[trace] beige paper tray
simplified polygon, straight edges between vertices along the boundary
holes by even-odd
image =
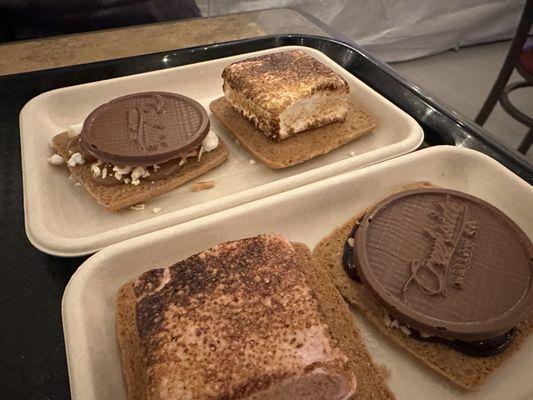
[[[212,130],[221,136],[229,146],[230,156],[228,162],[196,180],[215,179],[216,188],[192,194],[190,184],[151,200],[143,212],[128,210],[117,213],[107,212],[90,198],[82,188],[75,187],[68,179],[66,169],[53,167],[46,160],[52,152],[49,145],[51,138],[69,125],[81,122],[93,108],[118,96],[141,91],[159,90],[178,92],[196,99],[207,109],[210,102],[223,95],[221,73],[224,67],[235,61],[252,56],[282,50],[278,48],[168,69],[64,88],[45,93],[27,102],[20,115],[20,121],[26,233],[33,245],[47,253],[63,256],[71,256],[91,253],[113,243],[190,220],[347,171],[407,153],[417,148],[423,140],[423,130],[412,118],[364,84],[319,51],[303,47],[302,49],[331,67],[343,76],[351,86],[351,97],[379,120],[374,132],[326,155],[285,170],[275,171],[259,163],[249,164],[251,156],[231,138],[211,114]],[[157,216],[151,211],[155,206],[163,209]],[[292,46],[285,49],[301,47]]]
[[[63,299],[63,321],[71,390],[73,398],[79,400],[125,399],[125,390],[115,333],[114,303],[118,288],[128,280],[151,268],[165,266],[221,242],[250,236],[266,232],[284,233],[290,240],[304,242],[311,248],[334,228],[400,185],[422,180],[475,195],[497,206],[519,224],[529,237],[533,237],[532,187],[492,159],[475,151],[444,146],[437,146],[279,194],[177,226],[155,232],[108,247],[87,260],[73,276],[65,291]],[[533,382],[530,377],[533,366],[533,338],[527,339],[519,352],[511,357],[477,392],[466,394],[454,388],[443,379],[428,370],[382,336],[362,318],[357,318],[368,346],[378,362],[383,363],[391,369],[390,386],[399,399],[428,399],[513,400],[533,398]]]

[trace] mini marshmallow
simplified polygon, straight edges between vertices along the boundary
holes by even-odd
[[[113,171],[121,175],[125,175],[129,174],[132,170],[132,167],[130,166],[126,166],[123,168],[121,168],[115,165],[114,167],[113,165]]]
[[[58,154],[53,154],[52,156],[48,158],[48,162],[51,164],[56,166],[61,165],[64,163],[64,158]]]
[[[197,161],[200,161],[201,157],[203,153],[203,147],[200,147],[197,158]]]
[[[218,147],[219,143],[219,139],[217,135],[211,131],[210,130],[204,139],[203,138],[201,149],[200,151],[209,152],[213,151],[214,150]]]
[[[401,325],[400,325],[399,329],[401,329],[399,330],[407,336],[410,336],[411,334],[411,330],[406,327],[407,326]]]
[[[73,138],[78,136],[81,132],[83,127],[83,123],[78,123],[80,124],[70,125],[67,129],[67,133],[70,138]]]
[[[98,163],[93,163],[91,166],[91,171],[93,174],[93,176],[97,177],[101,175],[101,169],[99,167],[99,163],[97,162]]]
[[[132,181],[137,181],[140,179],[138,178],[144,177],[146,172],[145,168],[138,166],[140,167],[135,167],[131,173],[132,184],[134,182]]]
[[[85,163],[85,159],[83,157],[80,153],[74,153],[70,158],[67,163],[70,167],[74,167],[79,164],[80,165],[84,164]]]

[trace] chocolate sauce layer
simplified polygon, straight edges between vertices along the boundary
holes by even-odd
[[[533,245],[519,227],[498,209],[479,199],[460,192],[442,189],[420,189],[398,193],[384,200],[365,216],[355,234],[354,264],[363,283],[388,312],[409,326],[433,336],[472,342],[486,341],[505,334],[526,318],[532,310]]]
[[[354,254],[353,242],[356,232],[359,227],[360,223],[358,220],[354,225],[347,240],[345,241],[343,249],[343,254],[342,258],[343,266],[347,274],[355,281],[360,283],[361,280],[357,272],[357,268],[355,262],[356,258]]]
[[[514,339],[515,329],[512,329],[504,334],[499,336],[481,341],[469,342],[456,339],[450,340],[434,336],[423,336],[415,329],[409,327],[411,333],[408,337],[416,340],[439,343],[449,346],[464,354],[476,357],[486,357],[496,355],[504,351],[510,346]],[[353,245],[350,245],[349,239],[354,239],[356,232],[360,225],[358,220],[354,225],[344,245],[342,259],[344,268],[350,278],[357,282],[362,283],[357,271],[356,262],[357,257],[354,253]]]
[[[84,152],[90,154],[101,161],[116,165],[145,166],[160,164],[179,157],[198,147],[208,132],[210,124],[206,111],[199,103],[187,97],[172,93],[162,92],[144,92],[121,97],[104,104],[93,111],[85,120],[81,134],[80,146]]]
[[[499,354],[506,350],[513,342],[515,335],[515,328],[501,335],[493,338],[486,339],[482,341],[472,342],[463,341],[458,339],[450,340],[434,336],[428,337],[423,337],[416,330],[412,330],[409,336],[411,338],[422,341],[440,343],[444,344],[464,354],[476,357],[487,357]]]

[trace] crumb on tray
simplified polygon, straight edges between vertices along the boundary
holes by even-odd
[[[211,181],[205,181],[193,183],[191,188],[193,192],[195,192],[210,189],[214,187],[215,185],[215,181],[213,180],[209,180]]]

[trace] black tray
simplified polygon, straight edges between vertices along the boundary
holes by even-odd
[[[425,131],[424,146],[447,144],[472,148],[488,154],[529,182],[533,183],[533,168],[524,157],[496,140],[492,135],[456,112],[446,107],[405,80],[385,64],[373,58],[359,48],[343,42],[320,37],[297,35],[277,35],[108,61],[0,77],[0,173],[0,211],[1,215],[0,242],[2,272],[0,282],[0,367],[2,398],[25,399],[62,399],[70,397],[61,321],[60,303],[64,288],[72,274],[85,258],[59,258],[46,255],[33,248],[26,238],[24,227],[18,116],[23,105],[38,94],[61,87],[172,67],[275,47],[290,45],[302,45],[320,50],[415,118]]]

